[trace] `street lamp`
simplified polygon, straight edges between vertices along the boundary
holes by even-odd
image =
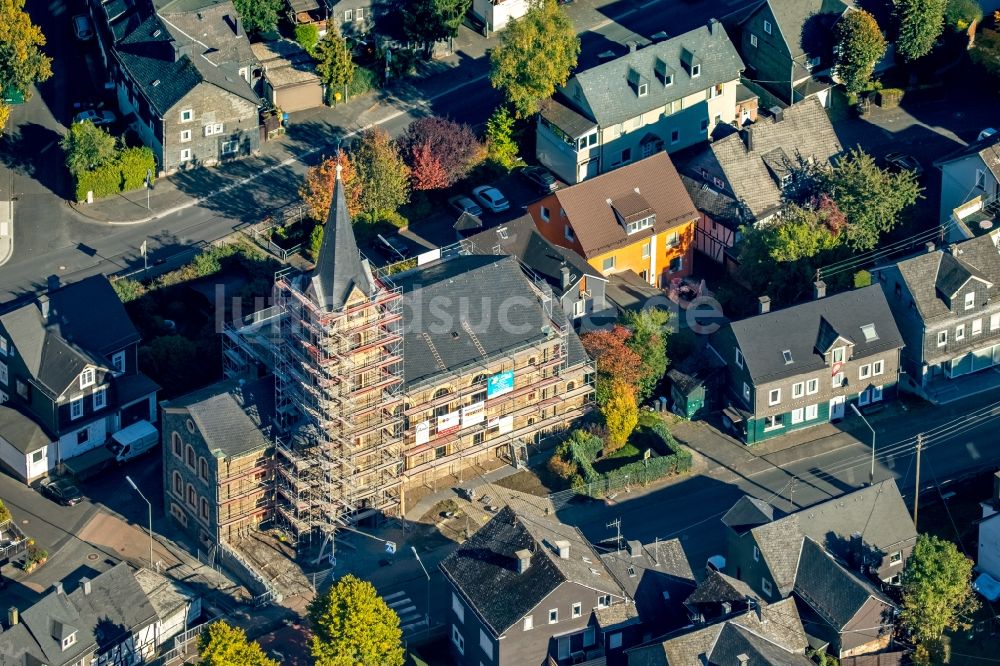
[[[149,527],[149,559],[151,569],[156,569],[153,560],[153,542],[152,519],[152,505],[139,489],[130,477],[131,476],[126,475],[126,479],[128,483],[148,505]]]
[[[875,430],[864,416],[859,410],[855,404],[851,403],[851,408],[862,420],[872,433],[871,456],[871,463],[869,485],[873,485],[874,481],[875,461]]]
[[[421,559],[414,546],[411,546],[411,550],[422,569],[426,577],[427,583],[427,600],[426,604],[425,621],[428,632],[430,629],[429,617],[430,601],[430,584],[431,580],[428,572],[423,564]]]

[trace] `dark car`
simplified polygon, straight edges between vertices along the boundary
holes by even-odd
[[[377,239],[378,245],[389,254],[391,259],[405,259],[409,257],[410,253],[409,247],[395,235],[390,235],[386,236],[378,233]]]
[[[919,177],[924,171],[922,166],[916,158],[910,155],[896,152],[892,152],[885,156],[886,163],[900,170],[907,170],[912,171]]]
[[[523,177],[538,187],[541,191],[546,193],[551,192],[557,189],[558,185],[556,178],[546,169],[541,167],[526,167],[519,172]]]
[[[54,501],[65,506],[72,506],[82,501],[82,495],[79,489],[74,485],[68,481],[63,480],[45,479],[39,485],[39,489],[42,494]]]

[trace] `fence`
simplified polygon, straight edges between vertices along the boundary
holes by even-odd
[[[235,576],[246,586],[253,596],[253,605],[257,606],[274,601],[281,601],[282,595],[270,585],[261,573],[249,562],[242,556],[224,543],[220,543],[217,550],[217,558],[220,565],[225,568]]]
[[[289,257],[299,252],[303,248],[301,243],[289,248],[282,248],[271,240],[273,232],[277,229],[282,229],[295,222],[302,220],[308,212],[308,206],[304,204],[291,204],[276,211],[275,215],[259,223],[241,229],[241,231],[260,247],[278,258],[283,262],[287,262]]]
[[[622,477],[605,477],[598,481],[580,484],[569,489],[549,494],[548,497],[556,511],[560,511],[579,496],[595,499],[614,499],[620,493],[629,493],[632,486],[644,486],[650,482],[660,480],[665,477],[660,475],[656,476],[646,474],[642,472],[638,475],[626,475]]]
[[[165,666],[182,657],[197,656],[198,646],[198,640],[201,634],[207,627],[222,618],[216,618],[191,628],[173,638],[172,647],[158,657],[146,663],[150,666]]]

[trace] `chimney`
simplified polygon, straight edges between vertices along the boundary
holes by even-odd
[[[63,585],[61,581],[53,584],[53,588],[56,594],[60,594],[60,595],[64,594]]]
[[[517,568],[518,574],[523,574],[530,566],[531,552],[526,549],[522,549],[515,552],[514,554],[518,561]]]
[[[741,131],[741,132],[744,143],[748,152],[753,152],[754,148],[753,137],[753,130],[752,125]]]
[[[631,558],[640,558],[643,554],[643,549],[641,541],[637,540],[629,540],[626,545],[628,552]]]
[[[727,601],[724,601],[720,603],[721,609],[721,613],[723,616],[727,615],[731,613],[732,609],[731,603]]]
[[[749,662],[749,658],[747,654],[743,653],[737,655],[737,658],[739,666],[748,666]]]
[[[561,559],[569,559],[570,555],[569,551],[570,547],[569,541],[561,540],[555,542],[555,546]]]
[[[629,49],[629,53],[633,53],[636,52],[637,48],[637,42],[633,41],[629,41],[628,44]]]
[[[772,106],[769,110],[773,118],[773,123],[780,123],[783,119],[784,113],[784,109],[779,106]]]
[[[925,247],[928,253],[931,253],[935,251],[936,247],[934,242],[930,241],[929,241],[925,243]]]
[[[708,27],[709,31],[712,36],[718,36],[720,29],[720,23],[717,19],[713,18],[708,21]]]
[[[19,623],[19,613],[17,607],[12,606],[8,610],[8,626],[13,627]]]
[[[89,578],[83,577],[80,582],[84,595],[90,595],[91,591],[91,582]]]
[[[50,304],[49,300],[47,296],[43,296],[39,298],[39,303],[41,314],[42,319],[47,323],[49,318],[50,308]]]
[[[561,283],[561,287],[563,290],[567,289],[570,285],[570,268],[564,263],[560,266]]]
[[[824,298],[826,295],[826,284],[823,280],[819,280],[814,283],[814,299],[818,300]]]
[[[948,253],[956,257],[960,255],[961,253],[956,243],[950,243],[947,248]]]
[[[770,297],[765,295],[758,298],[758,302],[759,300],[758,306],[759,314],[764,314],[770,311]]]

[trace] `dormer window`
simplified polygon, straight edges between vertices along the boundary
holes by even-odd
[[[662,58],[657,57],[654,63],[654,74],[659,81],[666,87],[673,85],[673,70]]]
[[[696,78],[700,76],[701,72],[701,64],[693,64],[691,68],[691,77]]]
[[[845,359],[845,347],[839,347],[832,350],[832,362],[836,364],[837,363],[843,363]]]
[[[638,88],[638,97],[645,97],[648,93],[648,84],[644,83],[641,83]]]
[[[93,368],[87,368],[80,374],[79,378],[80,388],[86,388],[95,384],[95,372]]]
[[[701,63],[700,59],[696,54],[685,47],[682,47],[680,55],[680,60],[691,78],[696,78],[700,76],[701,72]]]
[[[627,73],[627,80],[629,85],[638,97],[645,97],[648,93],[648,80],[636,70],[630,67]]]
[[[62,643],[62,649],[66,650],[76,642],[76,632],[74,632],[63,638]]]
[[[970,292],[965,294],[964,301],[964,306],[965,310],[969,310],[975,308],[975,292]]]
[[[646,217],[626,224],[626,233],[630,235],[653,226],[655,219],[655,215],[651,215]]]

